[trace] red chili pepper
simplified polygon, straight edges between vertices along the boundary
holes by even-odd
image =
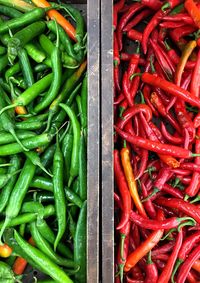
[[[200,107],[200,99],[199,99],[191,94],[191,93],[174,84],[159,77],[155,77],[154,75],[147,73],[143,73],[141,77],[143,82],[147,83],[156,87],[159,87],[165,91],[177,97],[178,97],[194,106]]]
[[[180,13],[178,14],[165,16],[162,20],[165,21],[180,22],[184,22],[185,24],[194,25],[194,22],[192,18],[185,13]]]
[[[131,93],[132,101],[134,101],[134,99],[137,93],[139,86],[140,82],[140,78],[141,77],[137,76],[132,79],[132,80],[130,92]],[[140,71],[139,67],[137,70],[137,73],[141,72]]]
[[[131,273],[134,280],[144,280],[144,278],[141,268],[140,269],[139,265],[135,265],[131,270]]]
[[[151,257],[151,253],[150,251],[148,256],[146,268],[145,274],[146,273],[145,283],[156,283],[158,279],[158,272],[156,264],[152,261]]]
[[[128,133],[125,132],[121,130],[117,127],[115,125],[115,129],[118,134],[124,139],[133,144],[139,147],[141,147],[160,154],[164,154],[173,156],[181,158],[191,158],[196,156],[196,154],[192,153],[190,150],[172,145],[164,144],[163,144],[159,142],[151,141],[148,139],[143,138],[136,136],[132,136]]]
[[[114,30],[115,30],[117,26],[118,16],[119,11],[124,7],[125,1],[126,0],[119,0],[118,2],[114,4],[113,11],[113,26]]]
[[[163,185],[163,186],[162,190],[168,194],[174,197],[183,199],[184,197],[183,193],[178,189],[173,187],[166,183]]]
[[[182,244],[183,238],[183,231],[181,227],[179,234],[178,232],[178,234],[175,245],[171,254],[167,262],[167,263],[162,271],[162,272],[159,277],[158,280],[159,283],[165,283],[170,281],[170,279],[174,266],[175,263],[180,249]]]
[[[200,125],[200,113],[198,113],[194,119],[193,121],[195,129],[196,127],[197,129]]]
[[[152,257],[155,257],[160,254],[164,254],[172,251],[175,244],[175,241],[171,241],[169,242],[166,244],[165,244],[162,246],[155,249],[153,249],[151,253]]]
[[[166,127],[162,121],[161,124],[161,130],[163,135],[165,139],[169,141],[171,143],[175,144],[179,144],[183,143],[183,138],[181,137],[175,137],[175,136],[170,134],[167,130]]]
[[[150,96],[151,90],[149,86],[147,85],[145,85],[143,89],[143,94],[145,101],[147,104],[151,109],[153,114],[157,117],[159,116],[158,112],[157,111],[153,105],[152,104],[150,100]]]
[[[138,170],[137,171],[136,176],[135,174],[135,179],[138,180],[143,174],[146,168],[148,160],[148,151],[146,150],[142,150],[141,157],[140,166]]]
[[[133,117],[139,113],[144,113],[146,120],[149,121],[152,119],[152,114],[151,110],[149,106],[144,104],[135,104],[134,106],[129,108],[125,111],[123,113],[122,118],[117,121],[116,126],[120,128],[121,129],[123,129],[127,122]]]
[[[121,206],[123,207],[122,214],[120,221],[116,229],[120,229],[125,225],[126,225],[129,219],[131,210],[131,197],[129,191],[124,174],[121,167],[119,151],[118,150],[114,150],[114,168],[115,178],[122,200],[123,205]]]
[[[164,41],[167,35],[167,29],[165,28],[161,28],[159,29],[158,40],[159,44],[164,48],[165,48]]]
[[[119,51],[116,35],[114,32],[114,45],[113,49],[114,53],[114,62],[113,60],[114,64],[114,86],[115,86],[117,91],[118,91],[119,94],[121,90],[119,78],[119,68],[120,60]]]
[[[185,103],[183,101],[179,100],[177,100],[174,106],[175,111],[176,115],[177,118],[179,122],[182,127],[183,130],[187,130],[189,134],[190,140],[191,142],[194,139],[195,135],[195,129],[192,121],[186,109],[185,108]]]
[[[142,33],[134,29],[130,29],[127,33],[128,34],[126,34],[128,38],[135,41],[136,40],[140,42],[142,42]]]
[[[144,281],[142,280],[136,280],[132,279],[127,276],[126,277],[127,283],[144,283]]]
[[[141,3],[146,6],[153,10],[157,11],[158,10],[162,7],[163,3],[161,1],[157,0],[141,0]]]
[[[182,38],[185,36],[196,31],[196,28],[194,26],[190,26],[186,25],[185,26],[178,28],[175,29],[170,31],[170,36],[171,38],[178,47],[182,50],[184,49],[186,44],[187,44],[187,41],[184,39]]]
[[[130,90],[130,83],[127,71],[125,71],[123,76],[122,83],[123,92],[127,100],[128,104],[129,105],[133,106],[134,104],[134,102],[132,100]]]
[[[121,60],[124,61],[130,61],[133,54],[129,54],[124,52],[121,52],[120,57]],[[141,58],[139,60],[139,65],[144,66],[145,66],[146,62],[145,59]]]
[[[124,32],[128,32],[129,30],[133,28],[144,19],[148,17],[148,16],[152,14],[152,11],[150,10],[144,10],[142,11],[137,15],[125,26],[123,30]]]
[[[133,55],[132,53],[131,60],[129,62],[128,68],[127,70],[129,82],[130,85],[131,83],[132,77],[135,73],[138,67],[140,56],[140,49],[139,44],[138,46],[135,53]]]
[[[196,220],[199,224],[200,222],[200,211],[198,207],[197,207],[193,204],[191,204],[183,200],[175,198],[167,198],[161,197],[157,199],[156,198],[156,203],[158,203],[160,205],[176,209],[182,212]]]
[[[165,40],[164,44],[165,42],[165,46],[167,50],[167,53],[170,58],[175,65],[177,65],[179,63],[180,59],[180,58],[176,52],[175,49],[173,49],[169,46],[167,42]],[[196,61],[187,61],[187,62],[185,66],[186,69],[193,69],[195,67],[196,63]]]
[[[169,218],[161,221],[156,220],[148,219],[138,214],[132,210],[130,216],[130,220],[140,227],[144,228],[145,229],[155,230],[162,229],[168,230],[173,228],[177,228],[183,221],[187,220],[191,220],[191,218],[189,217],[178,218],[176,217]]]
[[[126,262],[124,270],[126,272],[128,271],[137,264],[139,260],[143,258],[149,251],[153,249],[160,240],[162,238],[164,230],[162,229],[158,229],[160,230],[155,231],[152,233],[150,235],[135,251],[130,254],[129,255]],[[162,221],[164,219],[164,215],[162,211],[159,211],[157,216],[158,220]]]
[[[144,205],[145,210],[150,218],[151,218],[155,219],[156,217],[156,211],[153,204],[151,200],[147,200],[143,205]],[[145,199],[148,195],[146,188],[144,183],[141,183],[142,194]]]
[[[193,0],[186,0],[184,4],[184,6],[187,11],[191,17],[198,28],[200,28],[200,11]]]
[[[179,283],[183,283],[185,282],[189,272],[191,268],[194,263],[200,256],[200,246],[197,246],[189,255],[182,265],[181,265],[177,278],[176,282]]]
[[[127,99],[125,99],[120,103],[119,108],[119,117],[122,117],[124,111],[128,108],[128,104]]]
[[[175,82],[179,87],[181,84],[181,80],[184,69],[188,59],[196,46],[196,41],[193,40],[193,41],[188,42],[185,47],[182,53],[182,55],[177,66],[177,68],[175,74]]]
[[[196,244],[200,242],[200,233],[199,231],[194,234],[193,234],[185,239],[179,252],[175,267],[172,276],[173,279],[174,277],[180,265],[184,262],[188,255],[194,247]]]
[[[185,192],[189,197],[193,197],[198,193],[200,185],[200,173],[198,172],[194,172],[192,176],[191,182],[190,185],[186,188]],[[197,138],[195,142],[195,151],[196,153],[200,153],[200,139],[198,138]],[[198,167],[200,164],[200,157],[196,157],[195,159],[195,163]],[[200,128],[198,128],[197,134],[199,138],[200,136]]]
[[[123,93],[121,92],[116,98],[115,96],[114,103],[112,104],[116,105],[120,104],[124,99],[125,98]]]
[[[163,22],[158,25],[163,28],[172,29],[181,27],[185,25],[185,22],[175,22],[171,21],[171,22],[169,21],[165,21],[167,22]]]
[[[151,95],[151,101],[154,106],[162,116],[167,118],[167,119],[176,130],[180,133],[181,133],[181,130],[179,125],[172,115],[169,113],[167,113],[165,106],[164,106],[162,101],[159,97],[156,92],[153,92]]]
[[[182,2],[182,0],[168,0],[162,7],[163,11],[165,9],[171,8],[172,9],[177,6],[181,4]]]
[[[167,11],[159,10],[152,18],[147,25],[143,33],[142,42],[142,46],[144,54],[148,53],[147,52],[147,45],[149,37],[151,33],[160,22],[163,16],[167,14],[169,11],[169,10]]]
[[[199,91],[200,93],[199,87],[200,89],[200,51],[199,49],[197,59],[194,70],[192,76],[192,78],[190,86],[190,91],[194,96],[199,97]]]
[[[131,5],[128,11],[124,13],[120,20],[118,25],[117,28],[117,36],[119,47],[120,52],[122,49],[123,44],[122,43],[122,33],[123,29],[126,25],[130,18],[134,16],[134,14],[141,10],[144,6],[142,4],[138,3],[133,3],[135,4]]]
[[[165,140],[159,128],[151,121],[150,120],[149,125],[152,129],[154,133],[158,139],[158,141],[162,142],[160,143],[165,143]]]
[[[174,66],[171,64],[170,66],[169,62],[163,54],[163,53],[159,45],[154,42],[150,39],[150,42],[154,51],[156,57],[159,63],[167,77],[171,80],[173,76],[173,72],[175,71]]]

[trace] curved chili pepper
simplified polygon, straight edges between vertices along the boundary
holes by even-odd
[[[140,214],[144,216],[145,217],[147,216],[139,196],[135,179],[133,174],[132,167],[130,161],[130,153],[128,148],[123,148],[121,151],[121,157],[122,165],[124,169],[125,174],[129,189],[131,196]]]
[[[151,33],[154,29],[160,22],[163,16],[167,14],[170,11],[168,10],[164,11],[162,10],[158,10],[158,11],[152,18],[147,25],[143,33],[142,40],[142,46],[144,54],[148,53],[147,52],[147,44],[149,37]]]
[[[119,47],[120,52],[122,49],[122,33],[123,29],[131,17],[133,17],[135,13],[141,10],[144,6],[142,4],[138,3],[134,3],[128,10],[128,11],[124,13],[120,20],[118,25],[117,28],[116,33],[117,31],[117,36]]]
[[[114,44],[113,48],[114,56],[113,60],[114,64],[114,86],[115,86],[117,91],[118,91],[119,94],[121,90],[119,79],[119,70],[120,60],[118,44],[115,32],[114,34]]]
[[[148,17],[148,16],[152,14],[152,11],[150,10],[146,10],[148,9],[141,11],[140,13],[133,18],[133,20],[132,20],[125,26],[123,30],[124,32],[128,32],[129,30],[133,28],[144,19]]]
[[[170,134],[167,130],[166,127],[162,121],[161,123],[161,130],[163,135],[165,139],[169,141],[170,143],[179,144],[183,143],[183,138],[179,137],[175,137],[175,136]]]
[[[191,25],[195,24],[194,23],[193,19],[185,13],[177,13],[179,14],[170,15],[163,17],[163,21],[170,21],[177,22],[181,22],[181,21]]]
[[[159,116],[158,112],[157,111],[153,105],[152,104],[150,100],[150,87],[147,85],[145,85],[143,89],[143,94],[145,101],[147,104],[151,109],[153,114],[157,117]]]
[[[144,203],[144,207],[147,212],[148,216],[151,218],[155,219],[156,217],[156,211],[153,204],[151,200],[150,199],[145,202]],[[141,187],[143,196],[145,199],[148,195],[146,188],[144,183],[141,183]]]
[[[181,158],[191,158],[196,156],[196,154],[192,153],[190,150],[172,145],[164,144],[155,141],[151,141],[145,138],[143,138],[136,136],[131,136],[130,134],[123,131],[117,127],[115,125],[115,129],[118,134],[123,138],[132,144],[136,145],[136,146],[144,148],[160,154],[164,154],[173,156]]]
[[[137,264],[137,262],[151,250],[153,249],[160,240],[162,238],[164,230],[162,229],[158,229],[160,230],[155,231],[152,233],[150,235],[136,250],[129,255],[125,264],[124,271],[126,272],[128,271]],[[157,219],[161,221],[164,219],[164,214],[163,212],[159,210],[158,212]]]
[[[200,256],[200,246],[197,246],[189,255],[188,257],[181,266],[178,274],[176,282],[179,283],[184,283],[191,268],[194,263]]]
[[[141,216],[132,210],[130,216],[130,220],[132,221],[140,227],[147,229],[154,230],[163,229],[168,230],[173,228],[177,228],[180,224],[181,223],[186,220],[192,220],[195,225],[195,221],[192,218],[188,217],[179,218],[175,217],[172,217],[161,221],[149,219],[144,218],[146,217]]]
[[[185,23],[183,22],[175,22],[171,21],[171,22],[169,21],[165,21],[167,22],[163,22],[159,24],[160,27],[165,28],[172,29],[181,27],[185,25]]]
[[[199,97],[200,78],[200,49],[198,52],[197,59],[194,70],[192,76],[190,87],[190,91],[194,96]]]
[[[198,28],[200,28],[200,14],[199,10],[197,6],[193,0],[186,0],[184,4],[184,6],[187,11],[191,17]]]
[[[173,187],[166,183],[163,185],[163,189],[162,190],[168,194],[169,194],[174,197],[183,199],[184,197],[183,193],[178,189]]]
[[[160,205],[176,209],[182,212],[196,220],[199,224],[200,222],[200,213],[199,208],[194,205],[187,202],[183,200],[175,198],[167,198],[161,197],[157,199],[156,198],[156,203]]]
[[[173,95],[178,97],[194,106],[200,107],[200,100],[189,92],[170,82],[163,79],[159,77],[155,77],[154,75],[147,73],[143,73],[141,77],[143,82],[147,83],[154,86],[159,87],[165,91]]]
[[[172,281],[176,273],[180,265],[184,262],[187,257],[187,256],[191,251],[194,248],[195,244],[199,243],[200,239],[200,233],[199,231],[195,233],[188,237],[183,241],[182,246],[178,254],[178,257],[176,261],[176,266],[175,264],[174,270],[172,276]]]
[[[151,253],[152,257],[154,257],[160,254],[164,254],[172,251],[173,247],[174,247],[175,241],[171,241],[169,242],[166,244],[165,244],[162,246],[155,249],[153,249]]]
[[[160,9],[163,3],[161,1],[157,0],[141,0],[141,3],[146,6],[150,8],[151,9],[156,11]]]
[[[114,30],[115,30],[117,26],[118,16],[119,11],[124,7],[125,1],[126,0],[119,0],[118,2],[114,4],[113,11],[113,26]]]
[[[188,59],[196,46],[196,41],[193,40],[188,43],[187,44],[184,49],[181,57],[177,66],[177,68],[175,74],[175,82],[179,87],[181,83],[182,74],[183,72]]]
[[[131,197],[129,191],[122,168],[120,162],[119,150],[114,150],[114,168],[115,178],[120,194],[122,198],[122,204],[123,202],[122,208],[123,206],[122,215],[120,221],[120,222],[117,227],[118,230],[122,228],[128,221],[130,216],[131,208]]]
[[[171,254],[167,262],[167,263],[161,273],[158,279],[158,282],[161,283],[169,282],[174,265],[180,249],[182,244],[183,238],[183,232],[182,228],[181,228],[176,240],[175,245]]]
[[[124,96],[125,96],[129,106],[133,106],[134,105],[134,101],[132,99],[130,89],[130,84],[128,76],[128,72],[126,71],[125,70],[122,81],[122,85]]]
[[[133,117],[137,114],[140,113],[144,113],[147,121],[150,121],[152,118],[152,114],[151,110],[149,106],[144,104],[135,104],[134,106],[129,108],[125,111],[123,112],[122,119],[119,119],[119,120],[116,125],[118,127],[121,129],[123,129],[126,123]]]
[[[184,49],[186,44],[187,44],[187,41],[184,39],[182,38],[185,36],[196,31],[196,27],[192,26],[186,25],[185,26],[171,30],[170,32],[170,36],[171,38],[174,42],[180,49],[181,50],[183,50]]]
[[[153,123],[152,123],[148,125],[148,124],[146,120],[142,114],[141,115],[141,120],[144,128],[149,139],[153,141],[159,142],[159,140],[155,133],[154,134]],[[174,168],[179,167],[180,164],[179,163],[176,159],[172,157],[167,155],[159,154],[160,159],[169,166]]]

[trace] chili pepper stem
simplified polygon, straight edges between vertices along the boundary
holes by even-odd
[[[28,151],[30,150],[26,148],[21,142],[18,138],[14,130],[10,130],[10,132],[17,142],[22,148],[24,151]]]
[[[200,201],[200,196],[197,196],[194,200],[190,201],[190,203],[194,203],[198,201]]]
[[[172,273],[171,278],[172,283],[175,283],[174,278],[175,275],[180,265],[182,264],[183,260],[179,259],[177,259],[175,266]]]
[[[123,234],[121,234],[120,248],[120,252],[121,260],[125,261],[124,260],[126,259],[123,258],[124,250],[124,243],[126,236]]]
[[[0,114],[0,115],[4,112],[8,110],[16,107],[19,106],[17,103],[16,104],[12,104],[5,107],[1,109]]]
[[[142,200],[142,202],[145,202],[151,198],[155,195],[160,191],[159,189],[155,187],[152,192],[152,193]]]

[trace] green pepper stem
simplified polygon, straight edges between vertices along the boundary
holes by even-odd
[[[17,142],[22,148],[24,151],[28,151],[30,150],[26,148],[21,142],[18,138],[14,130],[12,129],[11,128],[10,132]]]
[[[182,260],[178,258],[175,264],[175,266],[172,273],[171,278],[172,283],[175,283],[174,278],[175,275],[179,267],[182,263],[183,261]]]
[[[142,200],[142,202],[144,202],[148,200],[155,195],[160,191],[159,189],[155,187],[152,192],[152,193]]]

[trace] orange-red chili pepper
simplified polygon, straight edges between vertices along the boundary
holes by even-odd
[[[130,160],[130,152],[128,148],[126,147],[121,149],[121,158],[122,164],[126,178],[131,196],[133,200],[135,205],[139,212],[142,216],[147,217],[147,216],[142,203],[139,196],[137,186],[133,173],[132,166]]]
[[[187,11],[191,17],[198,28],[200,28],[200,11],[193,0],[186,0],[184,4],[184,6]]]

